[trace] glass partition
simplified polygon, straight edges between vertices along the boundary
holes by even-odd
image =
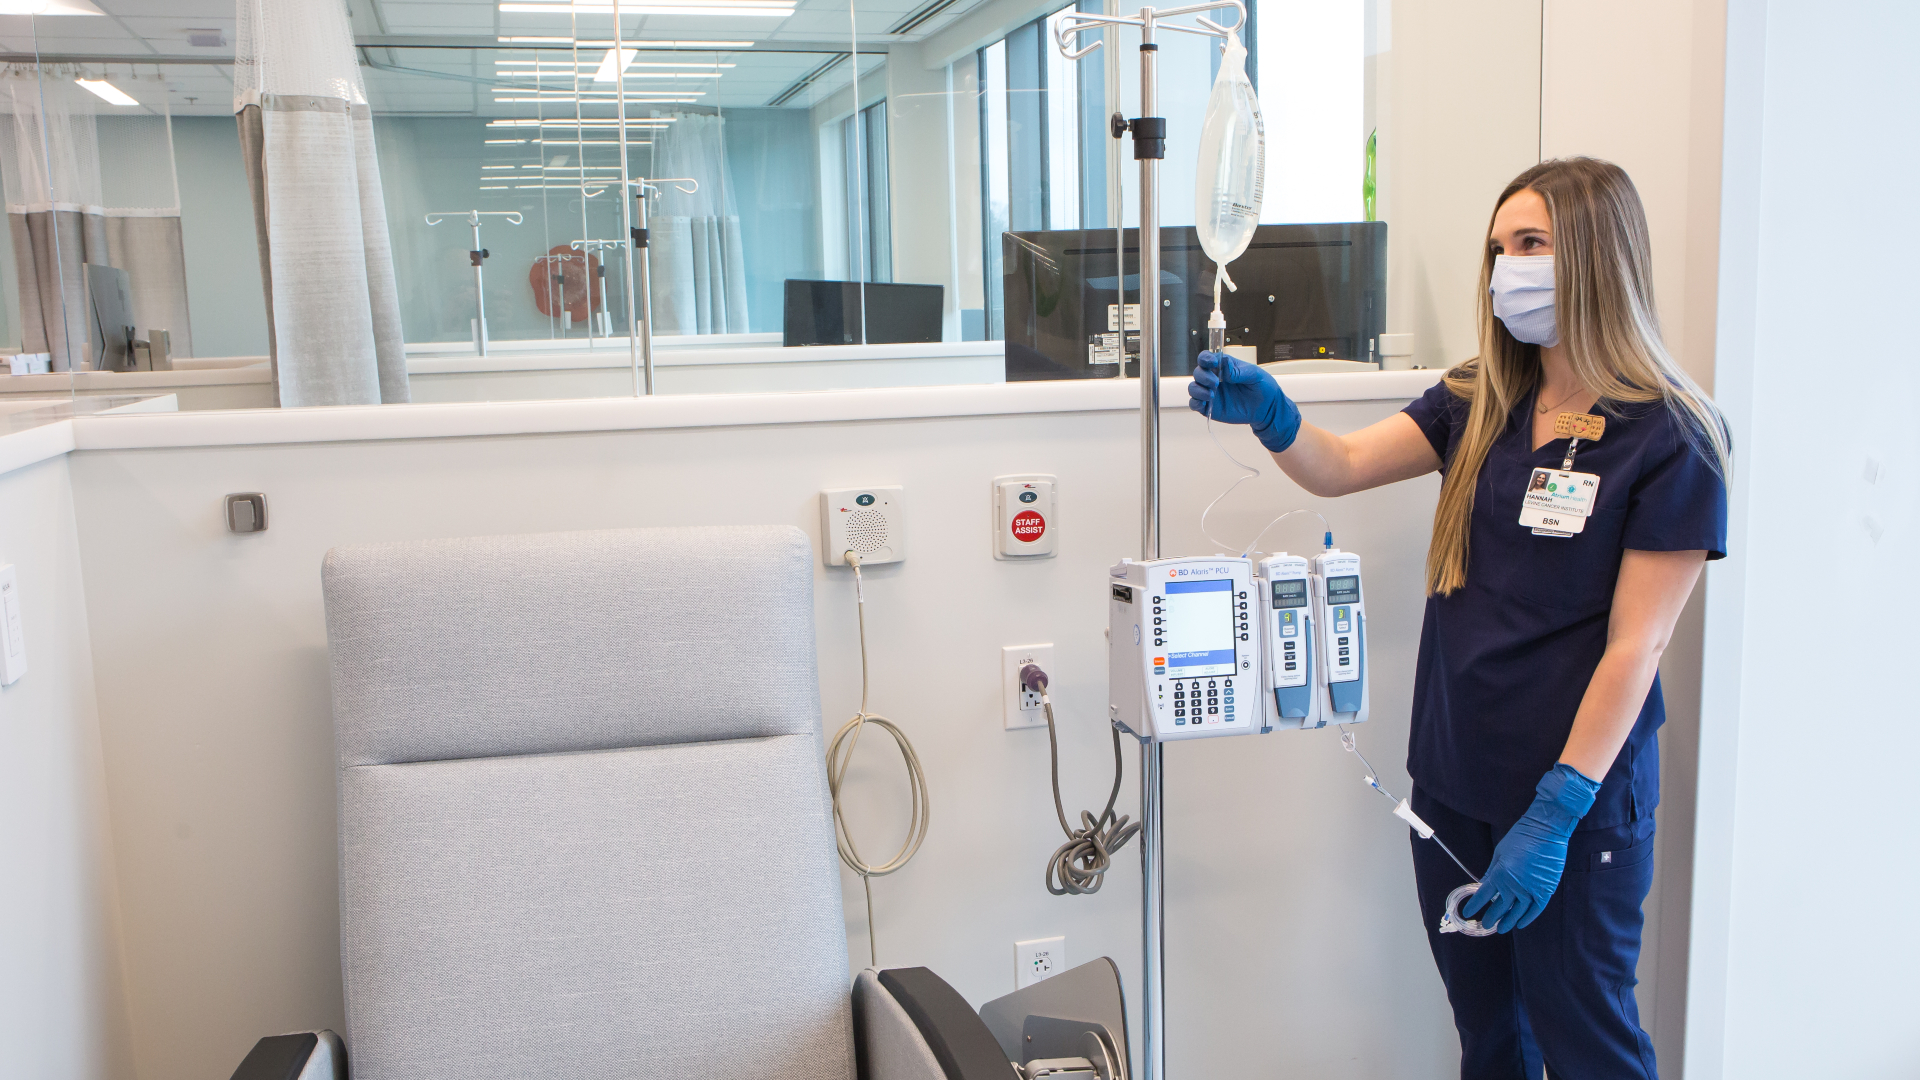
[[[1119,305],[1138,300],[1137,165],[1108,118],[1139,113],[1138,31],[1108,30],[1104,47],[1077,61],[1061,56],[1055,32],[1072,11],[1133,13],[1138,1],[1086,0],[1052,9],[1008,0],[861,0],[852,9],[822,0],[693,0],[672,6],[626,5],[617,48],[611,5],[530,0],[432,6],[353,0],[353,34],[373,130],[410,400],[465,401],[635,394],[649,350],[659,393],[771,391],[1137,374]],[[1538,66],[1504,63],[1460,71],[1462,49],[1537,58],[1540,25],[1493,4],[1442,16],[1384,0],[1253,0],[1244,37],[1267,128],[1266,194],[1256,246],[1236,267],[1229,342],[1264,363],[1439,366],[1471,354],[1473,290],[1486,216],[1500,184],[1538,157]],[[254,202],[235,122],[232,30],[191,48],[118,24],[124,50],[149,49],[158,63],[103,64],[70,35],[38,57],[14,55],[15,84],[72,87],[91,74],[127,89],[140,111],[99,117],[102,200],[178,215],[180,305],[136,321],[172,330],[175,369],[228,372],[179,389],[182,408],[278,404]],[[1216,39],[1168,32],[1159,36],[1159,112],[1169,124],[1160,188],[1165,373],[1185,371],[1200,343],[1215,273],[1193,244],[1195,161],[1203,112],[1221,57]],[[8,345],[24,341],[18,256],[4,262]],[[89,302],[80,276],[53,293],[76,312]]]
[[[89,254],[82,237],[91,232],[99,238],[94,256],[104,263],[105,236],[95,220],[93,229],[82,228],[86,210],[75,186],[86,180],[99,187],[98,143],[87,91],[72,81],[80,73],[71,68],[47,69],[37,62],[39,19],[30,15],[4,15],[0,17],[0,38],[10,56],[0,74],[0,107],[8,114],[0,129],[0,191],[4,191],[8,227],[0,236],[0,355],[0,433],[34,425],[56,415],[49,408],[71,402],[75,372],[89,367],[90,348],[79,286],[85,279]]]

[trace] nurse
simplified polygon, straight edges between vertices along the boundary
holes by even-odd
[[[1414,688],[1408,767],[1414,808],[1470,867],[1486,867],[1482,887],[1462,908],[1498,934],[1479,938],[1436,932],[1448,893],[1469,880],[1435,845],[1413,840],[1415,878],[1430,943],[1462,1039],[1462,1080],[1577,1079],[1656,1077],[1655,1053],[1638,1017],[1633,991],[1653,849],[1660,766],[1655,732],[1665,718],[1657,664],[1706,561],[1725,556],[1728,435],[1716,407],[1665,351],[1655,310],[1647,223],[1635,186],[1619,167],[1591,158],[1546,161],[1514,178],[1495,203],[1481,275],[1478,357],[1460,365],[1398,415],[1345,436],[1306,423],[1271,375],[1234,358],[1203,352],[1190,389],[1191,407],[1219,421],[1247,424],[1286,473],[1313,495],[1338,496],[1438,471],[1443,475],[1426,568],[1427,599]]]

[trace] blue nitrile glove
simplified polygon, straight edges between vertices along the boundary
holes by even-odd
[[[1563,875],[1570,839],[1578,823],[1593,806],[1601,785],[1564,763],[1559,763],[1537,784],[1535,800],[1517,824],[1496,845],[1491,864],[1479,890],[1460,907],[1465,918],[1478,918],[1481,925],[1503,933],[1527,926],[1542,913]]]
[[[1272,376],[1257,366],[1224,354],[1202,351],[1189,388],[1190,408],[1223,423],[1248,424],[1261,443],[1272,452],[1280,453],[1292,445],[1301,426],[1301,413]]]

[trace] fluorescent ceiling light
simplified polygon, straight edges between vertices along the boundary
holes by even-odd
[[[558,44],[574,44],[574,39],[569,36],[499,36],[496,41],[507,43]]]
[[[793,14],[793,5],[775,0],[679,0],[670,4],[648,3],[621,6],[620,13],[638,15],[661,14],[678,14],[784,18]],[[501,13],[580,14],[614,14],[612,4],[572,3],[528,3],[502,2],[497,7]]]
[[[108,103],[118,106],[138,106],[140,103],[107,81],[79,78],[74,81]]]
[[[547,97],[496,97],[493,103],[539,103],[568,104],[580,102],[578,98]],[[650,96],[635,102],[648,105],[680,103],[694,103],[698,96],[705,96],[697,91],[690,94],[670,97]],[[588,104],[611,104],[611,101],[587,101]],[[554,123],[563,123],[562,119]]]
[[[104,16],[105,12],[86,0],[0,0],[0,15],[87,16]]]
[[[584,129],[616,128],[620,122],[616,119],[571,120],[563,118],[544,119],[536,118],[513,118],[489,120],[487,127],[544,127]],[[660,128],[675,121],[677,117],[656,117],[643,120],[629,120],[626,125],[630,129]]]
[[[621,49],[617,51],[609,49],[600,63],[593,77],[595,82],[613,82],[628,64],[632,62],[636,54],[636,49]]]
[[[628,39],[621,42],[622,47],[629,47],[641,49],[741,49],[754,47],[754,41],[679,41]],[[610,40],[582,40],[576,43],[583,47],[612,47],[614,42]]]
[[[529,143],[532,140],[524,139],[487,139],[482,141],[486,144],[512,144],[521,145]]]

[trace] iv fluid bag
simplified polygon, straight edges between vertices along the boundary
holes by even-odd
[[[1246,51],[1235,33],[1228,38],[1207,107],[1199,145],[1195,219],[1199,241],[1206,255],[1221,267],[1239,256],[1248,247],[1259,221],[1264,190],[1264,128],[1255,90],[1245,74]]]

